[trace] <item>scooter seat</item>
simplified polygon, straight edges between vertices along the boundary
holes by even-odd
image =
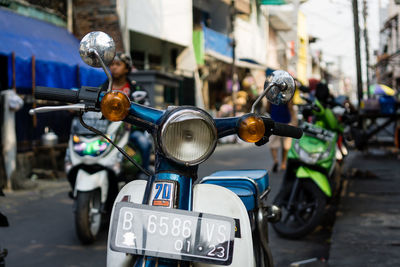
[[[259,192],[261,193],[265,191],[268,188],[269,184],[269,178],[268,171],[264,169],[259,169],[257,170],[232,170],[218,171],[210,175],[209,177],[217,176],[220,177],[227,177],[225,178],[234,177],[246,177],[252,179],[257,184]]]
[[[253,210],[257,205],[258,201],[257,201],[261,194],[268,188],[269,184],[269,178],[267,170],[231,170],[227,171],[219,171],[214,173],[209,176],[203,178],[200,183],[213,184],[217,185],[222,186],[230,190],[239,196],[246,207],[247,211]]]

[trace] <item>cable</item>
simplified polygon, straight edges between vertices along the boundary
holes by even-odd
[[[118,146],[108,137],[105,134],[98,130],[86,124],[83,119],[83,112],[81,112],[79,116],[80,122],[85,128],[93,132],[98,135],[102,136],[104,138],[109,142],[116,148],[136,167],[148,176],[150,177],[154,174],[148,170],[145,169],[127,154],[123,149]]]

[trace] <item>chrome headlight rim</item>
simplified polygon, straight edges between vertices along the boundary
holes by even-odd
[[[181,107],[175,109],[168,114],[161,125],[158,132],[158,140],[159,146],[162,152],[166,158],[176,163],[187,166],[192,166],[199,165],[210,157],[216,148],[218,139],[217,130],[214,120],[209,114],[201,109],[193,107]],[[204,121],[210,128],[215,138],[214,138],[209,147],[208,151],[204,155],[199,158],[195,160],[189,161],[185,161],[178,159],[169,153],[164,144],[162,137],[166,130],[168,125],[175,120],[182,116],[187,114],[192,115],[192,119],[199,119]]]

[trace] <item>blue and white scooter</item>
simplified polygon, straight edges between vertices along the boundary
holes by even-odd
[[[266,170],[243,170],[218,172],[202,179],[197,176],[198,165],[206,160],[213,152],[219,138],[236,133],[243,140],[261,145],[266,143],[271,134],[301,138],[302,129],[278,123],[254,113],[254,108],[264,96],[276,104],[285,103],[290,100],[293,95],[295,87],[293,78],[286,72],[276,71],[265,84],[265,90],[252,107],[252,112],[239,117],[214,119],[207,112],[195,107],[170,107],[166,110],[158,110],[132,103],[124,93],[109,90],[105,93],[95,88],[84,87],[77,91],[49,88],[37,88],[35,94],[37,98],[75,103],[58,109],[72,109],[82,111],[101,111],[104,117],[111,121],[124,121],[141,127],[151,133],[156,143],[155,175],[150,173],[147,180],[135,180],[124,186],[119,193],[114,204],[110,226],[107,250],[107,266],[212,266],[219,265],[242,266],[273,266],[272,259],[268,244],[267,221],[279,217],[279,212],[272,207],[267,207],[265,202],[269,191],[268,174]],[[115,51],[112,38],[102,32],[93,32],[84,37],[80,46],[80,54],[84,61],[92,66],[102,67],[112,81],[106,66],[112,61]],[[84,125],[95,132],[100,134],[97,130]],[[43,106],[40,111],[49,111]],[[126,154],[123,150],[117,147],[121,153]]]

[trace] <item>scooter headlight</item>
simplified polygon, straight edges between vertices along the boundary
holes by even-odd
[[[104,152],[106,151],[109,146],[109,145],[108,141],[102,138],[100,139],[95,138],[97,139],[91,141],[87,141],[81,140],[81,138],[74,134],[73,139],[73,149],[75,152],[81,156],[90,156],[95,157],[100,155]]]
[[[304,162],[308,164],[314,164],[318,162],[320,160],[326,159],[330,154],[331,153],[330,149],[327,150],[323,152],[310,153],[306,151],[302,148],[301,147],[298,140],[296,140],[294,144],[295,151],[298,153],[300,159]]]
[[[173,160],[178,163],[190,166],[199,164],[208,158],[215,149],[217,140],[217,131],[212,118],[206,113],[200,110],[192,109],[184,109],[173,112],[163,125],[160,132],[161,149],[168,158]]]
[[[315,164],[318,160],[321,154],[319,153],[309,153],[301,149],[299,155],[301,160],[308,164]]]

